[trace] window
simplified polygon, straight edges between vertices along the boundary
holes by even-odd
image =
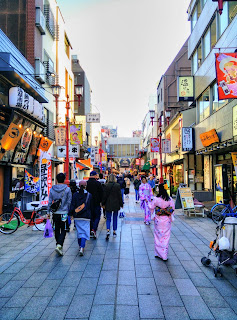
[[[197,72],[198,66],[198,60],[197,62],[198,58],[197,49],[194,53],[192,60],[192,71],[193,75]]]
[[[200,45],[199,43],[197,50],[198,56],[198,68],[201,66],[202,62],[202,45],[200,41]]]
[[[216,17],[215,17],[211,24],[210,28],[211,38],[211,50],[214,47],[217,41],[217,36],[216,21]]]
[[[209,87],[202,95],[198,100],[198,104],[199,118],[199,122],[200,122],[206,118],[210,115],[210,102],[209,95],[210,97],[210,92]]]
[[[223,106],[227,104],[228,102],[227,98],[226,100],[222,100],[218,101],[218,92],[217,83],[213,84],[215,85],[212,85],[211,89],[212,95],[212,112],[214,112],[221,108]]]
[[[64,38],[65,52],[69,59],[70,53],[70,44],[66,34],[65,34]]]
[[[210,27],[205,34],[204,37],[203,41],[204,47],[204,60],[207,57],[211,50],[211,40],[210,33],[211,35],[210,29]]]
[[[237,12],[237,1],[233,1],[235,2],[231,2],[227,3],[229,4],[229,23],[231,23],[235,16]]]
[[[46,82],[50,85],[54,85],[55,83],[55,76],[54,63],[46,51],[44,51],[44,62],[43,62],[45,67],[46,77]]]
[[[55,39],[56,35],[56,24],[54,16],[51,8],[49,4],[48,0],[46,0],[46,4],[44,4],[44,13],[46,20],[46,26],[49,32],[54,39]]]
[[[197,8],[196,6],[191,17],[191,30],[193,30],[196,24],[198,19]]]
[[[221,15],[218,15],[219,23],[219,37],[221,36],[227,27],[228,25],[228,4],[229,3],[225,2],[223,4],[223,11]]]

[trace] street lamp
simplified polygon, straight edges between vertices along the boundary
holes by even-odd
[[[95,136],[94,138],[96,146],[97,146],[98,138],[98,136]]]
[[[106,135],[104,138],[105,145],[105,149],[106,151],[108,137]]]
[[[153,127],[153,123],[155,116],[155,110],[149,110],[151,122]]]
[[[58,99],[60,95],[61,91],[61,86],[58,84],[54,85],[52,87],[52,93],[55,98],[56,115],[56,125],[58,125]]]
[[[165,117],[167,121],[167,125],[169,126],[169,122],[171,115],[171,110],[167,109],[166,111],[165,109]]]

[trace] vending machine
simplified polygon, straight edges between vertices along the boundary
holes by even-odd
[[[215,197],[216,203],[220,202],[224,203],[228,203],[229,201],[229,196],[230,198],[228,187],[228,181],[227,168],[227,164],[219,164],[214,166],[215,168]]]

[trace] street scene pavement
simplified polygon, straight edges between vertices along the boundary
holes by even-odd
[[[143,216],[139,204],[135,202],[133,188],[129,198],[125,198],[124,210],[127,217],[119,219],[118,234],[116,238],[110,237],[109,241],[105,241],[106,233],[105,219],[101,216],[97,240],[91,240],[87,242],[84,256],[80,258],[76,234],[71,224],[71,232],[67,234],[64,246],[64,256],[60,258],[55,251],[55,238],[44,239],[43,233],[24,226],[11,235],[0,234],[1,247],[0,272],[0,319],[34,319],[54,320],[66,319],[115,320],[162,319],[172,320],[201,319],[221,319],[229,320],[237,319],[237,280],[233,268],[224,268],[224,276],[215,278],[212,268],[204,267],[199,260],[209,252],[209,241],[215,238],[215,225],[210,218],[186,217],[181,210],[176,210],[176,216],[172,226],[168,261],[163,261],[154,257],[153,224],[146,226],[143,221]]]

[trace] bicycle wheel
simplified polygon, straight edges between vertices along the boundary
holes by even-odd
[[[35,227],[40,231],[44,231],[46,222],[47,222],[47,210],[42,210],[44,209],[37,211],[35,215],[34,222]]]
[[[226,205],[222,204],[217,204],[219,205],[214,206],[211,211],[212,215],[212,220],[217,224],[221,219],[222,221],[223,215],[223,214],[230,213],[230,211],[228,207]]]
[[[0,232],[4,234],[10,234],[16,231],[18,228],[20,224],[19,216],[14,213],[12,218],[11,220],[12,213],[4,213],[0,215]]]

